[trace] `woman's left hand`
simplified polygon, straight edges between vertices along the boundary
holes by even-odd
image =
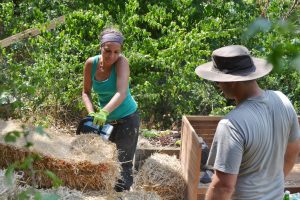
[[[104,125],[107,119],[107,117],[109,114],[109,112],[105,110],[101,109],[100,111],[95,113],[95,112],[88,113],[90,114],[88,115],[94,117],[93,124],[97,125],[102,126]]]

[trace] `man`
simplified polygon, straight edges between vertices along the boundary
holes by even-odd
[[[214,166],[215,172],[206,195],[206,200],[210,200],[214,199],[219,200],[228,199],[251,200],[282,200],[284,192],[284,178],[292,168],[298,156],[300,149],[300,133],[297,115],[291,103],[285,95],[278,91],[262,90],[255,80],[266,75],[272,70],[272,65],[263,59],[251,57],[247,48],[237,45],[232,45],[215,50],[212,54],[212,61],[197,67],[195,71],[199,77],[216,82],[224,94],[226,98],[234,99],[237,105],[236,108],[229,113],[219,122],[214,138],[207,163]]]

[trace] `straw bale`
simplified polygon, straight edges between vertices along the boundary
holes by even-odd
[[[133,189],[136,190],[142,189],[146,191],[153,191],[157,193],[162,199],[167,200],[177,200],[184,199],[184,192],[186,188],[186,184],[183,177],[180,162],[175,156],[170,156],[166,154],[155,153],[147,159],[140,170],[135,178]]]
[[[43,170],[49,169],[56,174],[64,183],[64,185],[72,189],[87,190],[99,190],[112,191],[116,182],[120,176],[120,172],[121,168],[117,158],[117,150],[115,144],[105,141],[98,135],[92,134],[88,134],[76,136],[60,135],[56,134],[53,138],[49,132],[48,136],[37,134],[39,133],[30,134],[29,141],[35,144],[29,150],[23,147],[26,142],[23,138],[18,139],[16,143],[12,143],[8,144],[4,142],[4,137],[7,132],[14,130],[20,130],[20,125],[13,121],[4,122],[0,120],[0,168],[5,168],[17,161],[23,161],[25,157],[31,154],[39,155],[41,159],[34,162],[33,167],[36,171],[38,186],[47,188],[52,186],[51,180],[43,174]],[[24,171],[25,173],[24,179],[29,183],[31,182],[28,171]]]
[[[100,191],[94,191],[82,192],[74,189],[70,189],[66,187],[61,187],[54,189],[55,188],[47,189],[35,189],[43,195],[56,194],[60,200],[122,200],[162,200],[157,194],[153,192],[137,191],[130,191],[119,193],[115,192],[109,193],[111,194],[106,194]],[[14,174],[13,179],[13,186],[8,186],[5,182],[5,170],[0,170],[0,200],[7,200],[16,199],[18,194],[31,188],[29,185],[25,185],[20,182],[22,175]]]
[[[122,196],[119,197],[123,200],[161,200],[160,196],[157,193],[153,192],[149,191],[151,192],[141,191],[133,191],[129,192],[123,192]]]

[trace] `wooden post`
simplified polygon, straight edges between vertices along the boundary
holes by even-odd
[[[2,40],[0,40],[0,45],[2,48],[6,47],[23,39],[28,37],[35,36],[41,33],[40,29],[38,28],[31,28],[19,33],[9,37]],[[66,23],[65,22],[65,17],[63,16],[56,18],[50,21],[50,24],[46,23],[42,26],[46,26],[46,30],[50,30],[53,29],[60,24]]]

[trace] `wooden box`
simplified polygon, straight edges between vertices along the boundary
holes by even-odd
[[[219,121],[221,120],[222,116],[183,116],[182,121],[181,134],[182,146],[181,144],[180,158],[184,177],[186,181],[188,186],[186,194],[186,199],[191,200],[200,200],[204,199],[206,191],[209,185],[210,184],[203,184],[199,182],[200,178],[200,171],[201,149],[201,142],[204,140],[210,148],[212,143],[216,128]],[[300,158],[299,158],[291,173],[286,177],[285,188],[293,193],[300,192]],[[299,122],[300,124],[300,117],[298,117]]]

